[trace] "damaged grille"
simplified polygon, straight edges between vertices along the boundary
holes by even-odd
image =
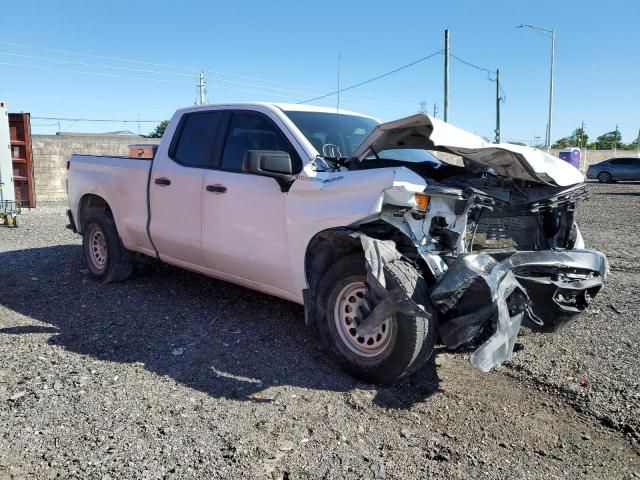
[[[540,224],[537,218],[533,214],[528,216],[508,217],[488,217],[481,218],[477,224],[469,224],[468,238],[472,238],[471,243],[472,251],[477,251],[489,249],[506,248],[514,248],[520,250],[536,250],[539,236]]]

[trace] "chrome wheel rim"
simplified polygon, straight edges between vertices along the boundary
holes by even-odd
[[[363,282],[352,282],[342,288],[336,297],[334,308],[334,319],[337,332],[340,339],[349,350],[359,356],[368,358],[378,356],[386,350],[390,342],[392,334],[392,323],[388,319],[372,333],[364,336],[358,336],[356,329],[356,322],[361,319],[358,315],[358,309],[364,302],[364,297],[366,289]]]
[[[101,230],[96,228],[91,232],[89,240],[89,258],[92,264],[96,269],[101,270],[105,268],[108,256],[107,245],[105,235]]]

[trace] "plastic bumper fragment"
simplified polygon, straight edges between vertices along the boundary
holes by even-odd
[[[528,301],[526,293],[511,270],[512,266],[509,258],[499,261],[488,253],[462,255],[456,259],[440,282],[432,289],[431,298],[433,302],[447,320],[442,322],[439,328],[439,333],[442,340],[448,348],[455,348],[476,338],[484,331],[487,324],[492,321],[492,333],[473,353],[470,360],[473,365],[485,372],[511,358],[514,345]]]

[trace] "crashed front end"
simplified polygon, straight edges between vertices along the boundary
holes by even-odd
[[[567,170],[561,161],[532,149],[467,144],[459,148],[440,148],[465,157],[465,167],[443,166],[406,162],[388,163],[398,167],[394,186],[385,190],[380,219],[396,228],[411,240],[417,256],[431,284],[430,299],[439,312],[439,338],[446,347],[455,348],[465,345],[477,347],[471,355],[471,363],[484,372],[510,358],[517,335],[523,322],[548,330],[556,330],[584,311],[601,288],[608,272],[607,259],[602,253],[584,248],[583,240],[574,218],[577,203],[589,196],[578,170]],[[378,135],[377,143],[386,145],[410,145],[437,150],[434,125],[425,131],[406,124]],[[448,127],[439,133],[448,140],[456,133]],[[355,169],[370,168],[366,161],[355,165]],[[420,128],[426,127],[424,118],[419,118]],[[376,142],[370,142],[369,151],[375,148]],[[377,156],[380,167],[385,163]],[[403,304],[396,309],[410,308]],[[545,161],[536,163],[538,157]]]
[[[489,176],[460,175],[449,177],[445,183],[427,179],[427,189],[417,194],[416,207],[410,206],[411,193],[405,199],[405,207],[399,195],[400,188],[387,190],[381,218],[410,237],[432,280],[431,301],[439,312],[439,335],[443,344],[450,348],[473,344],[480,344],[471,356],[471,363],[485,372],[510,358],[518,332],[523,320],[548,330],[555,330],[584,311],[602,287],[608,268],[605,256],[600,252],[584,249],[583,241],[574,219],[575,204],[587,196],[585,185],[579,185],[566,189],[514,183]],[[428,205],[422,212],[418,204],[426,200]]]

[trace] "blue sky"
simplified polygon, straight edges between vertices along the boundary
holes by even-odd
[[[8,102],[12,111],[29,111],[35,116],[145,120],[167,119],[175,109],[195,102],[198,69],[207,70],[209,101],[298,101],[336,89],[338,56],[341,52],[341,86],[352,85],[443,48],[443,29],[451,31],[451,51],[459,57],[492,70],[500,68],[506,100],[502,107],[502,138],[530,142],[536,135],[543,138],[546,126],[550,40],[538,33],[514,27],[522,22],[557,29],[556,85],[553,139],[567,135],[583,121],[592,138],[619,125],[624,141],[634,140],[640,127],[640,62],[639,37],[640,1],[529,1],[337,1],[309,2],[293,1],[197,2],[141,1],[22,0],[4,5],[0,21],[0,98]],[[443,100],[443,56],[438,56],[381,80],[343,94],[342,106],[388,120],[415,113],[424,99],[430,111],[437,102],[441,117]],[[495,84],[484,74],[452,59],[449,122],[492,138],[495,120]],[[64,131],[89,131],[138,130],[138,124],[61,122]],[[53,133],[57,128],[53,121],[33,119],[34,133]],[[317,104],[335,106],[335,96]],[[153,124],[142,123],[142,134],[152,130]]]

